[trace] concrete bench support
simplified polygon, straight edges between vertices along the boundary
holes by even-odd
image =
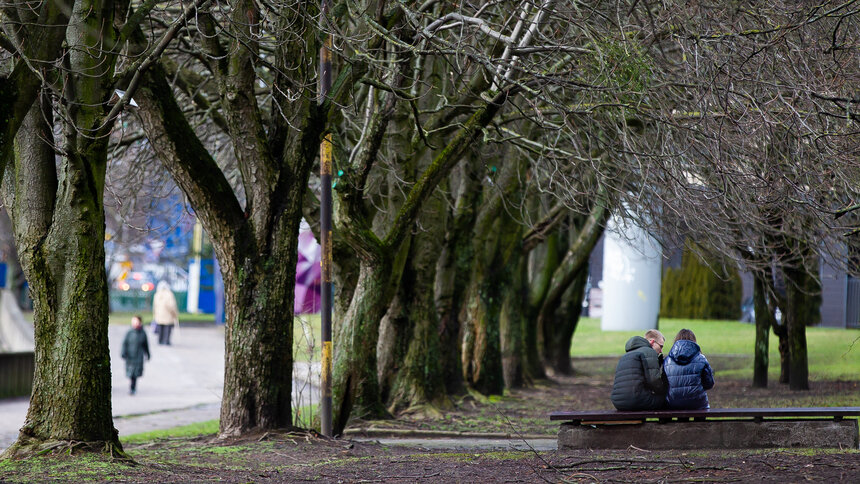
[[[669,422],[664,423],[651,421],[635,424],[594,424],[571,422],[561,424],[558,436],[558,449],[627,449],[630,445],[645,449],[697,449],[710,448],[719,449],[800,447],[858,449],[858,420],[811,419],[807,420],[720,420]]]

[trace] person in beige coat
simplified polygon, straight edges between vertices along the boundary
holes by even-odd
[[[153,300],[153,320],[156,322],[160,345],[170,345],[170,337],[175,324],[178,326],[178,315],[179,313],[175,297],[166,281],[159,281]]]

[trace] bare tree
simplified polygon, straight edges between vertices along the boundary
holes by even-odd
[[[857,11],[853,2],[792,6],[781,4],[738,9],[720,3],[706,3],[653,14],[651,35],[660,48],[655,64],[678,93],[674,102],[653,106],[674,128],[659,130],[663,156],[655,156],[648,176],[639,183],[642,202],[635,205],[645,220],[661,222],[666,233],[691,234],[758,274],[758,287],[769,295],[759,301],[763,328],[776,323],[767,311],[761,311],[769,299],[772,309],[781,296],[772,289],[774,267],[783,277],[787,292],[781,304],[786,326],[774,326],[785,339],[784,369],[792,389],[808,389],[805,336],[810,292],[809,278],[817,278],[817,253],[828,253],[833,262],[845,261],[842,236],[857,219],[837,224],[832,214],[857,199],[858,164],[849,92],[858,75],[853,56],[847,53],[857,45]],[[759,331],[756,354],[766,351],[765,332]],[[762,357],[756,366],[759,377],[765,366]]]

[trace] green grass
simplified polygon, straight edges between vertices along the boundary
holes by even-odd
[[[162,439],[192,438],[196,437],[216,434],[219,429],[219,419],[211,420],[165,429],[133,434],[121,438],[122,444],[138,444]],[[293,409],[293,419],[298,425],[308,427],[315,423],[319,428],[318,417],[318,409],[316,404],[298,407]]]
[[[661,319],[658,327],[668,340],[663,354],[668,354],[671,343],[678,331],[683,328],[692,329],[705,355],[742,355],[749,356],[748,364],[743,368],[721,371],[721,375],[742,378],[751,378],[755,335],[755,325],[731,321]],[[808,361],[811,380],[854,380],[860,373],[860,329],[807,328]],[[581,318],[573,338],[571,353],[573,357],[619,355],[623,353],[626,341],[632,336],[642,335],[645,331],[601,331],[599,319]],[[771,378],[777,378],[779,370],[778,338],[771,333],[769,340],[769,374]]]
[[[134,434],[121,438],[122,444],[134,444],[152,441],[157,439],[180,438],[195,437],[203,435],[213,435],[218,432],[219,424],[219,419],[215,419],[207,421],[201,422],[166,429]]]
[[[72,482],[114,482],[122,480],[129,468],[128,464],[118,461],[113,463],[108,456],[86,453],[77,454],[72,458],[65,455],[59,459],[55,456],[38,456],[20,460],[7,459],[0,463],[0,482],[43,482],[47,481]]]

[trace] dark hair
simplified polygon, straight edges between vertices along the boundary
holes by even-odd
[[[696,342],[696,338],[694,334],[691,330],[687,329],[681,329],[676,336],[673,343],[682,340],[688,340]]]
[[[143,323],[143,319],[141,315],[135,315],[131,317],[133,319],[137,318],[141,323]]]

